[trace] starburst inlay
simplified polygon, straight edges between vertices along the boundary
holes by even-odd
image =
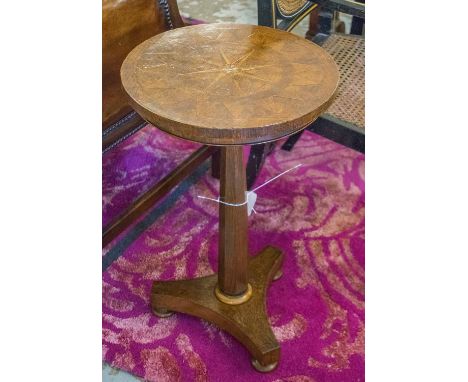
[[[178,75],[189,75],[209,73],[220,73],[211,84],[205,90],[209,89],[217,82],[223,78],[230,75],[231,79],[238,90],[242,90],[238,80],[238,76],[243,76],[251,79],[263,81],[268,83],[272,83],[271,81],[265,78],[249,73],[249,71],[255,70],[272,66],[273,65],[259,65],[247,67],[244,67],[244,64],[250,55],[254,53],[254,49],[231,62],[226,56],[222,49],[220,49],[220,54],[224,62],[223,64],[214,63],[204,60],[206,62],[216,67],[214,68],[185,73],[181,73]]]

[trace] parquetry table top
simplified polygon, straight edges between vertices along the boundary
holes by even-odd
[[[215,145],[256,143],[274,140],[293,133],[305,127],[316,119],[331,103],[338,84],[339,75],[337,67],[329,54],[317,45],[290,33],[266,27],[234,24],[203,24],[168,31],[153,37],[139,45],[128,55],[121,68],[122,83],[135,110],[155,126],[171,134],[194,141]]]

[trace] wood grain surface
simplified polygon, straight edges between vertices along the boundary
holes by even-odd
[[[151,38],[138,46],[126,57],[121,69],[122,84],[130,98],[130,102],[137,112],[150,122],[166,132],[182,138],[207,144],[221,145],[258,143],[277,139],[300,130],[317,118],[330,105],[337,87],[339,76],[337,67],[330,55],[318,46],[304,39],[284,31],[260,26],[233,24],[204,24],[168,31]]]

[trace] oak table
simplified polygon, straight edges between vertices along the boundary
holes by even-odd
[[[190,314],[212,322],[232,335],[246,347],[252,356],[252,364],[258,371],[271,371],[277,366],[281,349],[271,329],[266,311],[266,292],[271,281],[281,275],[282,251],[269,245],[253,258],[248,255],[248,220],[246,200],[246,181],[242,145],[268,142],[296,133],[314,121],[332,102],[338,83],[338,69],[330,55],[318,46],[287,32],[260,26],[232,24],[205,24],[171,30],[153,37],[136,47],[126,58],[121,69],[121,79],[132,106],[144,119],[165,132],[181,138],[209,145],[221,146],[220,181],[220,200],[228,204],[219,204],[219,258],[217,274],[190,280],[154,281],[151,294],[151,303],[154,313],[161,317],[168,316],[174,311]]]

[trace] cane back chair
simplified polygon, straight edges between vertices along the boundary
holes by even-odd
[[[319,33],[309,39],[326,49],[335,60],[340,70],[341,77],[338,89],[338,94],[334,102],[326,112],[310,125],[307,129],[334,141],[364,153],[364,40],[362,36],[356,36],[334,33],[330,32],[330,26],[326,27],[326,21],[325,12],[331,13],[337,11],[349,14],[364,19],[364,4],[348,0],[317,0],[313,2],[308,0],[258,0],[258,20],[259,24],[288,31],[292,31],[297,24],[320,6],[321,18]],[[274,144],[252,146],[247,166],[247,187],[252,187],[267,155],[273,150]],[[304,131],[288,138],[282,148],[286,150],[291,150]]]

